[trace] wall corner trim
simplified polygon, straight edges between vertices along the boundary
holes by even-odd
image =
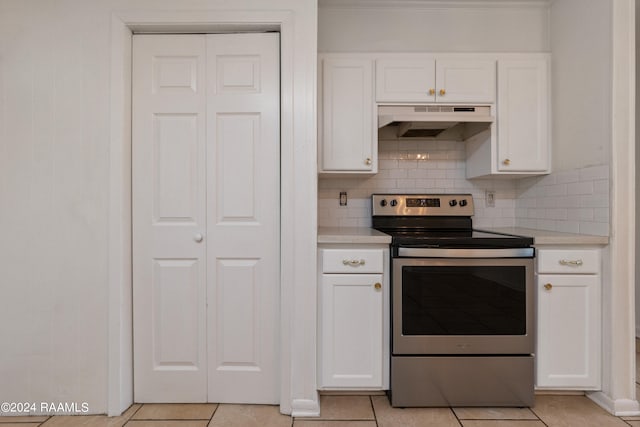
[[[292,402],[292,408],[291,417],[320,417],[320,412],[319,397],[314,400],[308,399],[294,399]]]
[[[603,392],[595,392],[591,393],[587,393],[587,397],[612,414],[616,416],[636,416],[640,415],[640,405],[637,400],[627,399],[613,399]]]

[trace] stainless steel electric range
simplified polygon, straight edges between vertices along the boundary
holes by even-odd
[[[472,195],[467,194],[373,194],[372,199],[373,227],[392,236],[391,251],[391,314],[392,324],[390,400],[393,407],[426,406],[532,406],[534,398],[534,342],[533,265],[534,251],[532,238],[474,230],[471,218],[474,212]]]

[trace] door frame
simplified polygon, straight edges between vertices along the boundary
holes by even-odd
[[[316,384],[316,286],[317,168],[316,156],[317,12],[315,1],[277,0],[273,10],[266,10],[257,1],[253,9],[235,10],[217,9],[181,11],[124,11],[111,14],[110,122],[109,174],[108,277],[108,332],[107,401],[108,415],[117,416],[133,403],[132,235],[131,184],[131,92],[132,34],[137,33],[190,33],[280,31],[281,148],[281,225],[280,245],[280,412],[297,416],[319,416],[319,400]]]

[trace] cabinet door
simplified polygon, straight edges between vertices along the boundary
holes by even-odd
[[[382,284],[382,274],[324,274],[322,278],[321,291],[321,311],[320,386],[324,388],[339,387],[353,388],[359,387],[382,388],[383,308],[383,293],[381,287],[375,284]]]
[[[373,93],[373,64],[372,60],[352,59],[324,59],[323,64],[322,94],[321,159],[320,171],[377,172],[377,162],[375,156],[377,152],[377,132],[374,133],[375,123]]]
[[[474,102],[491,103],[495,102],[496,90],[496,62],[493,60],[442,60],[438,59],[436,63],[436,102]]]
[[[599,389],[601,384],[600,374],[601,330],[600,287],[600,275],[539,275],[537,280],[538,304],[537,359],[537,387],[589,389]]]
[[[435,60],[431,59],[426,59],[412,60],[409,59],[405,60],[376,60],[376,100],[379,102],[435,102]]]
[[[530,60],[499,60],[498,64],[497,141],[498,145],[497,156],[497,169],[501,172],[548,172],[550,167],[549,160],[549,148],[550,144],[548,63],[547,59],[532,59]]]

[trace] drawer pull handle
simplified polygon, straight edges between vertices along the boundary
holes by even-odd
[[[569,260],[561,259],[563,260],[559,260],[559,264],[563,265],[564,266],[569,266],[578,267],[583,265],[583,261],[581,259],[575,260]]]
[[[356,259],[352,259],[350,260],[344,259],[343,262],[344,265],[349,265],[353,267],[356,267],[361,265],[365,265],[365,260],[363,259],[358,260]]]
[[[547,290],[551,290],[553,286],[552,285],[551,283],[548,283],[544,285],[544,288]]]

